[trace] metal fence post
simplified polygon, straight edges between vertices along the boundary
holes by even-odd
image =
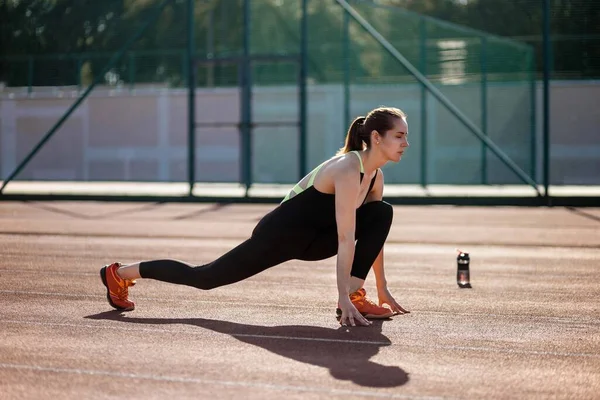
[[[533,49],[530,49],[528,55],[530,72],[529,70],[530,90],[530,125],[531,123],[530,132],[530,175],[537,181],[537,148],[536,115],[537,100],[536,79],[536,75],[535,54]]]
[[[308,61],[308,13],[307,6],[308,0],[302,0],[302,5],[301,30],[300,34],[301,38],[300,61],[300,86],[299,90],[300,94],[300,137],[299,176],[301,179],[307,172],[307,95],[307,88],[306,88]]]
[[[349,23],[350,18],[347,12],[343,9],[343,62],[343,80],[344,112],[344,121],[343,126],[348,126],[350,122],[350,52]]]
[[[191,197],[193,194],[193,187],[195,183],[195,132],[196,128],[195,111],[195,91],[196,87],[195,72],[195,59],[194,26],[194,0],[188,0],[187,9],[188,9],[187,32],[188,36],[187,40],[188,90],[188,172],[189,194]]]
[[[487,105],[488,107],[487,97],[487,38],[484,36],[481,37],[481,55],[480,59],[481,65],[481,130],[484,135],[488,136],[487,121]],[[488,184],[487,161],[487,146],[485,142],[482,142],[481,153],[482,160],[481,179],[482,184]]]
[[[251,87],[252,83],[250,53],[250,46],[251,0],[244,0],[243,19],[243,54],[241,66],[241,129],[242,155],[242,161],[241,165],[242,171],[242,178],[246,187],[245,195],[248,196],[248,190],[252,183],[252,127],[251,106],[252,96]]]
[[[421,131],[421,139],[420,143],[421,147],[420,158],[421,162],[420,175],[421,186],[426,187],[428,182],[427,177],[428,171],[427,166],[428,162],[427,155],[427,90],[425,85],[421,84],[421,90],[420,94],[421,102],[421,111],[420,115]],[[427,29],[425,17],[420,17],[420,22],[419,26],[420,32],[420,58],[419,60],[421,73],[426,77],[427,71]]]
[[[548,192],[549,188],[550,174],[550,128],[549,124],[550,100],[549,86],[550,84],[550,65],[552,57],[552,50],[550,40],[550,0],[544,0],[543,3],[543,87],[543,169],[544,195],[547,205],[551,205],[551,200]]]

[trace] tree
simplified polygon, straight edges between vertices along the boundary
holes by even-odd
[[[380,2],[445,20],[493,34],[503,36],[528,43],[534,47],[536,55],[538,71],[541,71],[543,63],[542,48],[542,27],[543,9],[541,0],[515,0],[509,1],[483,0],[388,0]],[[551,0],[551,38],[553,45],[553,68],[556,76],[590,78],[600,76],[600,22],[600,3],[596,0]]]
[[[72,85],[82,82],[81,74],[89,81],[139,28],[162,0],[0,0],[0,45],[2,49],[0,79],[12,85],[27,85],[32,64],[34,73],[33,84],[54,85]],[[419,41],[418,13],[529,43],[535,48],[538,68],[542,66],[541,37],[542,8],[540,0],[514,0],[509,2],[493,0],[382,0],[376,3],[406,9],[418,14],[404,18],[365,0],[351,2],[372,24],[416,65],[419,61]],[[309,75],[318,82],[340,82],[343,75],[343,63],[348,62],[353,67],[353,76],[371,79],[400,73],[396,64],[357,23],[351,22],[350,33],[352,48],[349,60],[343,60],[342,8],[333,1],[311,0],[309,4]],[[150,29],[144,34],[112,72],[110,79],[127,83],[130,77],[138,82],[166,82],[173,86],[185,83],[186,15],[186,0],[173,0]],[[591,0],[552,0],[552,26],[554,54],[553,66],[555,71],[573,71],[573,76],[600,77],[600,2]],[[197,57],[239,56],[242,49],[244,0],[195,0],[195,37]],[[300,41],[300,0],[251,0],[252,12],[251,48],[254,53],[298,53]],[[217,64],[197,70],[200,83],[217,84],[237,84],[238,67],[234,64]],[[256,70],[258,80],[294,80],[294,67],[273,64]]]

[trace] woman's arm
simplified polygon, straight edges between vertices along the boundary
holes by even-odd
[[[335,205],[338,240],[338,249],[336,270],[337,274],[338,300],[342,315],[339,322],[344,326],[347,322],[354,327],[355,321],[363,325],[371,324],[359,313],[349,299],[349,288],[351,270],[354,258],[355,244],[356,203],[360,189],[360,179],[358,167],[352,169],[353,163],[346,160],[346,162],[340,162],[334,166]]]
[[[334,182],[335,188],[335,203],[338,243],[337,268],[337,276],[338,294],[341,296],[349,296],[349,285],[351,269],[354,257],[355,245],[355,204],[360,189],[358,172],[352,171],[348,168],[338,173]]]
[[[383,246],[379,253],[372,266],[373,271],[375,276],[377,291],[387,290],[387,281],[385,276],[384,267],[384,263]]]

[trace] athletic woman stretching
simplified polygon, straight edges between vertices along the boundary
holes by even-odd
[[[389,161],[398,162],[409,145],[407,140],[408,130],[405,113],[395,108],[380,108],[372,110],[366,117],[358,117],[352,123],[346,136],[345,145],[336,156],[322,163],[299,182],[276,208],[262,218],[253,231],[251,237],[213,262],[200,266],[193,266],[180,261],[163,259],[124,265],[114,263],[101,269],[100,273],[110,305],[119,310],[134,310],[134,303],[128,299],[128,289],[138,278],[149,278],[170,283],[187,285],[206,290],[240,281],[288,260],[296,259],[308,261],[321,260],[337,255],[337,286],[339,296],[337,314],[342,325],[370,325],[368,318],[387,318],[396,313],[406,313],[388,291],[383,265],[383,246],[391,226],[393,214],[392,206],[382,200],[384,178],[380,168]],[[372,266],[374,271],[378,293],[379,305],[369,300],[363,287],[364,282]]]

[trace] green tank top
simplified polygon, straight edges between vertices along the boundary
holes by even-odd
[[[299,182],[297,183],[281,202],[281,204],[301,193],[309,188],[313,186],[316,175],[321,168],[326,163],[331,160],[326,160],[314,169],[309,173],[309,179],[306,187],[301,187]],[[364,174],[364,168],[361,156],[360,157],[359,151],[352,151],[349,153],[353,153],[358,157],[360,164],[361,181]],[[344,156],[341,155],[337,157]]]

